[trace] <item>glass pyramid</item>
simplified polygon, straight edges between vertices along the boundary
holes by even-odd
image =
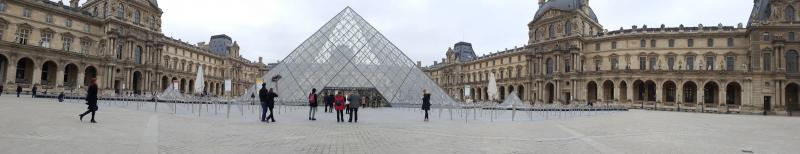
[[[267,82],[268,87],[278,87],[276,90],[279,95],[278,100],[285,103],[306,103],[308,94],[313,87],[320,91],[326,88],[375,88],[391,106],[407,106],[412,107],[421,105],[423,89],[427,89],[431,96],[431,102],[434,106],[445,107],[456,105],[455,101],[418,68],[414,64],[407,56],[353,10],[348,6],[339,13],[301,44],[272,70],[265,75],[263,81]],[[270,82],[272,77],[279,75],[283,77],[277,82]]]

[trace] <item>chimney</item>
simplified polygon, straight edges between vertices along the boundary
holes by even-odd
[[[79,6],[79,0],[70,0],[70,7],[74,8],[78,8]]]
[[[421,67],[422,65],[421,66],[421,61],[417,61],[416,63],[417,67]]]
[[[438,61],[434,61],[434,65],[437,65],[438,63]]]
[[[259,58],[259,63],[263,63],[263,57],[259,57],[258,60]]]

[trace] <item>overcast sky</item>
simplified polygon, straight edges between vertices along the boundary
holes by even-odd
[[[460,41],[471,42],[478,56],[507,48],[524,45],[528,41],[527,26],[538,8],[537,0],[223,0],[159,0],[159,5],[164,11],[162,18],[162,30],[165,35],[175,37],[191,43],[208,42],[210,35],[227,34],[240,44],[242,56],[252,60],[263,57],[266,62],[275,62],[284,58],[302,42],[345,7],[350,6],[415,61],[423,61],[423,65],[429,65],[443,57],[447,48]],[[733,25],[746,22],[752,8],[753,0],[591,0],[590,4],[605,29],[617,30],[621,27],[629,28],[633,25],[656,27],[661,24],[676,27],[681,24],[688,26],[724,24]]]

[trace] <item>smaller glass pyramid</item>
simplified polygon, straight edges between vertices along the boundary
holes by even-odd
[[[313,87],[319,91],[328,88],[344,89],[351,88],[375,88],[391,106],[407,106],[411,107],[420,105],[424,88],[431,94],[431,102],[434,106],[447,107],[458,104],[415,65],[407,56],[353,10],[348,6],[329,21],[320,29],[300,45],[272,70],[265,75],[263,80],[268,83],[268,87],[278,87],[279,101],[290,103],[304,103],[308,101],[306,97]],[[277,82],[270,82],[272,77],[279,75],[283,77]]]

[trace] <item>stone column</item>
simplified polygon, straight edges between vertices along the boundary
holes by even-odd
[[[656,101],[655,103],[663,102],[663,92],[661,83],[657,82],[655,82],[656,84],[655,83],[656,96],[655,101]]]
[[[61,66],[63,67],[57,67],[56,80],[56,87],[63,87],[64,83],[64,77],[65,71],[65,67]]]
[[[613,95],[614,95],[612,99],[612,100],[616,100],[618,101],[614,103],[616,103],[620,101],[621,101],[620,95],[621,91],[620,92],[621,82],[616,82],[618,83],[615,83],[612,90],[614,91]]]
[[[717,98],[718,98],[717,106],[722,105],[726,103],[726,99],[727,85],[720,85],[720,87],[719,89]]]
[[[635,84],[628,84],[626,81],[627,90],[626,88],[627,95],[627,99],[631,100],[628,102],[631,103],[635,100],[636,95],[635,97],[634,93],[634,90],[637,88],[633,85]]]
[[[16,79],[15,77],[16,73],[16,67],[17,61],[9,61],[7,64],[5,77],[6,83],[4,83],[2,84],[10,83],[13,85]],[[11,57],[9,57],[9,59],[14,59]]]
[[[83,87],[84,87],[85,69],[83,70],[79,70],[78,72],[76,86],[77,84],[76,88]]]
[[[678,103],[682,103],[683,101],[683,83],[676,83],[677,85],[676,84],[675,98],[675,102]]]
[[[33,81],[29,84],[33,85],[41,83],[42,68],[41,65],[34,62],[32,77],[31,81]]]

